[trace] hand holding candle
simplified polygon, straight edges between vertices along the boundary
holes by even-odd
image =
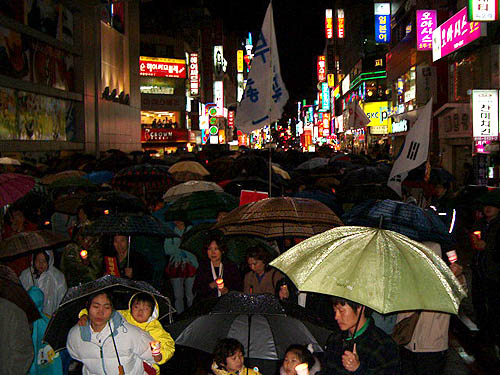
[[[224,282],[222,278],[217,278],[219,279],[216,279],[217,288],[220,290],[222,290],[224,287]]]
[[[153,356],[157,356],[160,355],[161,351],[161,345],[159,341],[151,341],[150,344],[151,349],[152,353]]]
[[[80,252],[80,257],[83,259],[81,260],[86,260],[88,257],[88,251],[84,249],[83,248]]]
[[[301,363],[295,367],[296,374],[299,375],[309,375],[308,363]]]
[[[451,251],[446,252],[448,259],[450,263],[455,263],[458,259],[457,255],[455,250],[451,250]]]

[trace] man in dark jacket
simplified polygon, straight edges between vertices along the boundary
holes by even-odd
[[[323,375],[358,374],[397,375],[401,374],[399,353],[397,345],[387,334],[375,326],[370,316],[372,311],[366,307],[351,301],[339,298],[333,298],[333,306],[336,320],[341,332],[330,337],[324,356],[325,368],[322,373]]]

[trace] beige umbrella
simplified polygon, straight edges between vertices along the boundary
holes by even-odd
[[[281,168],[275,165],[272,165],[272,168],[273,172],[279,175],[284,179],[286,180],[290,180],[291,178],[288,172],[287,172]]]
[[[21,163],[19,160],[8,157],[1,157],[0,160],[0,164],[3,165],[21,165]]]
[[[223,192],[224,190],[220,186],[213,182],[205,181],[188,181],[183,183],[176,185],[167,190],[163,197],[164,201],[169,202],[174,200],[180,197],[189,195],[194,192],[201,191],[208,191]]]
[[[194,161],[180,161],[171,166],[168,171],[172,174],[179,172],[189,172],[197,174],[202,176],[206,176],[210,174],[210,172],[204,167],[199,163]]]
[[[71,177],[80,177],[86,174],[85,173],[85,172],[78,170],[69,170],[61,172],[54,174],[50,174],[45,176],[41,179],[41,183],[45,185],[49,185],[60,179]]]

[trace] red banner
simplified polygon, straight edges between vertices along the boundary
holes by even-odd
[[[240,197],[240,206],[244,205],[248,203],[255,202],[264,199],[268,198],[269,196],[267,192],[254,191],[248,190],[241,190]]]
[[[117,261],[115,257],[110,257],[106,256],[104,258],[106,270],[105,273],[113,276],[120,277],[120,274]]]
[[[141,142],[157,142],[161,143],[176,142],[184,142],[186,143],[190,141],[190,135],[188,131],[184,129],[175,129],[157,128],[153,128],[143,127],[141,130]]]

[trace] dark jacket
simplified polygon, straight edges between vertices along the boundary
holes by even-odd
[[[348,331],[341,332],[333,335],[329,338],[324,355],[325,369],[321,374],[328,375],[353,374],[345,369],[342,363],[342,356],[345,350],[352,350],[353,344],[356,343],[356,347],[359,358],[360,365],[354,374],[363,375],[398,375],[401,373],[399,352],[397,344],[393,341],[391,337],[375,326],[371,317],[367,322],[368,325],[365,331],[353,340],[346,340],[348,337]]]
[[[476,271],[480,273],[482,277],[492,281],[500,281],[500,215],[489,222],[483,219],[476,225],[475,229],[479,229],[481,232],[481,239],[485,241],[486,245],[484,250],[477,251],[475,255],[474,264]]]
[[[210,288],[209,284],[214,281],[211,269],[210,260],[201,262],[196,272],[193,290],[198,300],[218,296],[216,287],[215,289]],[[222,262],[223,266],[223,274],[224,286],[230,291],[242,291],[242,278],[239,270],[236,264],[227,259],[223,258]]]
[[[132,268],[132,279],[139,281],[145,281],[152,284],[153,273],[153,269],[150,263],[140,254],[136,251],[132,250],[130,252],[129,267]],[[125,268],[127,268],[127,257],[122,262],[118,264],[119,271],[122,278],[126,278],[125,273]]]

